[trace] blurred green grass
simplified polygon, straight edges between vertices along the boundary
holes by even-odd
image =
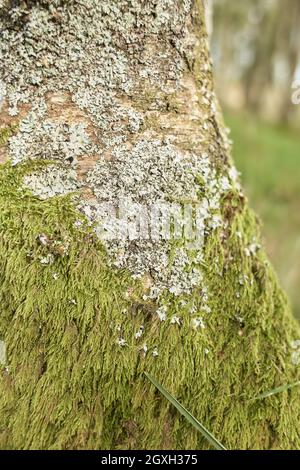
[[[295,315],[300,321],[300,135],[294,130],[279,125],[269,124],[261,121],[254,116],[242,113],[225,112],[226,125],[231,129],[231,138],[234,142],[233,151],[234,159],[238,169],[242,174],[242,180],[251,205],[260,216],[263,226],[263,233],[267,250],[280,278],[282,284],[290,298]]]

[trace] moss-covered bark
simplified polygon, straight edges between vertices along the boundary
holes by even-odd
[[[203,21],[202,1],[177,0],[97,2],[90,0],[83,5],[78,2],[22,2],[13,13],[11,2],[5,2],[1,12],[5,32],[2,52],[8,73],[2,77],[3,103],[0,157],[7,162],[0,167],[0,339],[5,341],[7,354],[0,381],[0,447],[18,449],[207,448],[207,442],[155,391],[143,374],[146,370],[180,400],[228,449],[299,448],[300,396],[298,388],[258,401],[252,399],[264,391],[299,379],[299,371],[293,362],[291,342],[300,338],[300,332],[261,246],[258,224],[242,194],[230,157],[227,139],[217,111]],[[97,229],[97,206],[123,194],[136,198],[139,203],[160,201],[201,204],[204,228],[202,244],[196,250],[186,249],[185,241],[150,243],[136,241],[119,245],[100,238]],[[158,263],[167,255],[169,260],[164,269]],[[142,180],[131,178],[137,168]],[[155,167],[161,171],[151,180]],[[24,42],[14,42],[19,34]]]

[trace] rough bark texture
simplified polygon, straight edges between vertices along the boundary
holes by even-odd
[[[262,248],[258,225],[244,198],[230,156],[230,149],[215,97],[201,0],[158,0],[56,1],[1,1],[1,75],[0,230],[0,338],[6,342],[7,358],[0,380],[0,447],[18,449],[207,448],[207,443],[154,389],[143,375],[146,370],[180,400],[228,449],[299,448],[299,391],[294,389],[263,400],[252,400],[260,393],[298,379],[295,345],[300,333]],[[102,204],[125,198],[138,203],[187,202],[200,205],[202,238],[196,250],[187,249],[185,241],[106,240],[99,228]]]

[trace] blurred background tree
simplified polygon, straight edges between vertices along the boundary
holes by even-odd
[[[279,273],[282,283],[290,296],[296,316],[300,319],[300,136],[300,106],[292,103],[292,85],[295,80],[300,79],[300,0],[205,0],[207,5],[207,19],[210,33],[217,91],[224,110],[227,124],[231,131],[235,161],[242,174],[242,178],[252,204],[261,217],[268,251]]]

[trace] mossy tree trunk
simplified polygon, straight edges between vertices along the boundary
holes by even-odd
[[[147,371],[180,400],[225,446],[231,449],[299,448],[300,396],[298,388],[259,401],[252,399],[264,391],[298,380],[296,343],[300,332],[261,246],[258,222],[247,206],[230,155],[230,147],[215,97],[201,0],[172,0],[46,1],[1,1],[1,64],[0,239],[0,338],[7,348],[0,381],[0,447],[17,449],[208,448],[208,443],[156,392],[143,373]],[[165,209],[168,204],[190,208],[197,217],[197,244],[192,246],[185,237],[133,236],[133,214],[142,207]],[[130,201],[125,236],[117,238],[104,236],[108,229],[106,207],[122,203]]]

